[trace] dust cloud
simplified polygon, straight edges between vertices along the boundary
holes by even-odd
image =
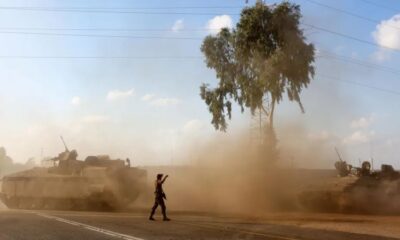
[[[248,134],[244,133],[233,139],[216,138],[202,146],[195,146],[188,151],[187,158],[191,165],[181,166],[147,167],[148,175],[149,189],[154,189],[153,184],[156,173],[164,173],[170,176],[164,185],[164,189],[167,194],[168,207],[175,210],[190,211],[223,212],[254,214],[260,214],[273,211],[292,211],[300,208],[297,198],[299,192],[317,179],[334,177],[336,173],[332,170],[309,170],[294,168],[287,164],[290,160],[280,151],[296,151],[295,145],[289,141],[279,141],[279,159],[275,159],[276,154],[272,152],[267,152],[249,140]],[[312,151],[313,147],[303,148],[302,156],[310,158],[309,163],[317,162],[325,157],[323,151]],[[153,196],[149,190],[149,199]],[[297,141],[303,140],[296,137]]]
[[[288,212],[297,211],[354,213],[371,214],[400,214],[400,178],[386,180],[377,176],[363,177],[352,176],[340,178],[334,168],[334,162],[338,160],[330,141],[310,137],[305,129],[298,124],[287,124],[284,129],[279,129],[278,158],[274,159],[275,154],[261,150],[254,142],[249,141],[248,134],[244,133],[233,139],[216,138],[203,145],[198,145],[191,148],[187,157],[189,165],[181,166],[147,167],[149,188],[145,207],[149,208],[152,201],[153,184],[157,173],[164,173],[170,176],[164,185],[164,189],[167,195],[167,206],[171,209],[181,211],[193,211],[215,213],[237,213],[249,216],[259,216],[273,212]],[[293,165],[293,155],[296,160]]]
[[[369,178],[360,178],[352,185],[346,189],[349,193],[343,195],[341,203],[342,209],[339,209],[343,212],[358,213],[396,215],[400,214],[400,196],[399,192],[400,186],[400,179],[385,180],[379,181]]]

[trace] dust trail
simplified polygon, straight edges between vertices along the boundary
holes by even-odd
[[[167,205],[170,209],[188,211],[222,212],[241,213],[248,215],[261,215],[265,213],[287,211],[308,211],[354,213],[390,213],[395,214],[400,212],[400,180],[394,181],[382,181],[374,179],[357,179],[357,177],[339,178],[334,168],[335,154],[331,147],[332,142],[316,139],[310,139],[306,131],[299,124],[291,124],[279,132],[281,139],[279,143],[279,159],[273,159],[274,154],[260,150],[249,142],[246,134],[241,135],[235,139],[227,141],[220,138],[215,138],[204,145],[191,148],[187,157],[190,164],[182,166],[148,167],[148,195],[140,205],[150,209],[152,201],[153,182],[157,173],[164,173],[170,175],[164,187],[168,197]],[[315,199],[311,194],[310,205],[323,207],[309,209],[301,197],[310,190],[317,194]],[[291,154],[296,154],[297,162],[295,166],[290,165],[290,158]]]
[[[297,196],[300,190],[318,179],[335,176],[334,171],[325,171],[294,169],[283,167],[273,163],[282,163],[285,159],[274,159],[275,154],[264,150],[260,151],[259,147],[249,142],[246,133],[233,140],[232,139],[215,138],[204,145],[191,148],[187,157],[187,161],[191,165],[181,166],[147,167],[148,173],[149,190],[147,204],[151,201],[154,178],[158,172],[171,175],[164,186],[168,199],[167,204],[169,208],[176,210],[244,213],[249,214],[273,211],[285,211],[298,209]],[[318,153],[314,152],[313,159],[309,159],[310,163],[317,162],[317,158],[322,160],[323,150]],[[279,149],[292,149],[291,145],[281,141]],[[311,152],[304,156],[312,156]]]

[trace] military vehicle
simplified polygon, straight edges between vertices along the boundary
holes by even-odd
[[[342,160],[339,154],[339,160],[335,164],[338,175],[336,178],[326,179],[308,186],[306,190],[302,191],[298,196],[301,207],[306,210],[321,212],[361,213],[380,214],[389,214],[400,213],[400,173],[394,170],[394,168],[390,165],[383,164],[380,170],[373,171],[371,167],[371,163],[367,161],[363,162],[360,167],[354,167]]]
[[[335,150],[338,156],[339,160],[340,161],[335,162],[335,167],[338,172],[338,174],[342,177],[348,176],[351,172],[352,168],[352,165],[347,164],[347,162],[342,159],[338,150],[335,147]]]
[[[99,156],[89,156],[83,161],[77,159],[78,155],[76,150],[70,151],[61,137],[65,147],[65,151],[61,153],[56,157],[51,159],[53,166],[48,168],[44,167],[36,167],[32,169],[8,175],[3,177],[0,198],[7,207],[17,209],[49,209],[72,210],[116,210],[124,208],[134,201],[145,190],[147,174],[145,170],[139,169],[134,167],[126,166],[124,160],[111,160],[107,155]]]

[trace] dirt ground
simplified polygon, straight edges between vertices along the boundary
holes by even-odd
[[[309,228],[325,230],[348,232],[353,233],[373,235],[397,238],[400,238],[400,216],[387,216],[365,215],[325,214],[327,213],[276,213],[274,214],[267,214],[261,217],[262,221],[273,224],[287,225],[305,228]]]
[[[193,239],[222,240],[228,239],[265,240],[344,240],[392,240],[399,239],[398,229],[399,217],[394,217],[371,218],[363,216],[320,215],[294,214],[275,214],[257,218],[250,218],[234,215],[178,212],[170,211],[171,222],[160,221],[160,215],[155,216],[158,221],[147,221],[148,215],[143,213],[101,212],[45,211],[29,211],[1,210],[0,215],[0,240],[42,240],[55,239],[66,240],[93,239],[100,240],[116,239],[139,240],[151,239],[168,240],[172,239],[181,240]]]

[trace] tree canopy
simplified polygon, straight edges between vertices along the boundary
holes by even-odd
[[[314,74],[314,46],[306,41],[300,25],[301,14],[299,5],[286,2],[280,4],[269,6],[259,0],[253,7],[247,7],[242,10],[240,19],[235,28],[231,29],[224,28],[217,35],[209,35],[204,39],[201,50],[205,56],[207,67],[215,70],[219,83],[217,87],[211,89],[208,84],[204,84],[200,87],[201,97],[207,105],[212,116],[212,123],[216,129],[227,130],[227,118],[231,119],[232,103],[236,102],[243,112],[245,108],[249,108],[252,114],[258,109],[266,111],[270,118],[270,126],[272,127],[275,105],[281,102],[286,91],[289,100],[298,103],[302,112],[305,112],[299,97],[302,89],[307,87]],[[263,103],[267,100],[270,105],[270,109],[266,109]]]

